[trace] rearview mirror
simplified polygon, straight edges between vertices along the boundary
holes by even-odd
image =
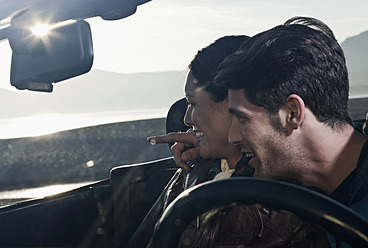
[[[12,85],[21,90],[25,89],[37,91],[52,92],[54,83],[86,73],[91,69],[93,62],[93,48],[91,32],[89,24],[83,20],[59,24],[49,27],[45,26],[41,29],[37,30],[32,33],[30,29],[15,30],[9,38],[10,45],[13,51],[12,56],[10,81]]]

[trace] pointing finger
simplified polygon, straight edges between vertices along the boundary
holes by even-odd
[[[163,135],[155,136],[151,136],[147,138],[147,141],[151,143],[151,144],[170,143],[178,142],[183,143],[185,143],[194,146],[198,146],[198,140],[195,134],[195,132],[187,132],[183,133],[171,133]]]

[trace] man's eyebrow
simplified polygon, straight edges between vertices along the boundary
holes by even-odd
[[[229,106],[228,111],[232,114],[233,114],[237,115],[239,112],[236,108],[230,107]]]
[[[229,108],[228,109],[229,113],[232,115],[234,115],[239,118],[246,118],[250,119],[251,117],[246,113],[245,113],[237,108],[235,107],[231,107]]]

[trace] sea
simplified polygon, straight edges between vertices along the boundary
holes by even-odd
[[[153,109],[147,109],[120,111],[116,111],[97,113],[75,114],[56,114],[54,113],[7,119],[0,119],[0,139],[10,139],[26,137],[32,137],[49,134],[61,131],[112,123],[131,121],[137,120],[150,119],[166,117],[168,108],[157,108]],[[12,203],[22,200],[36,198],[40,198],[56,194],[80,187],[93,182],[82,182],[82,183],[50,185],[43,187],[32,188],[12,190],[0,191],[0,207]]]
[[[24,117],[1,119],[0,117],[0,139],[20,138],[25,137],[44,135],[66,130],[98,125],[121,122],[137,120],[149,119],[166,117],[168,110],[167,106],[164,108],[144,109],[120,111],[111,111],[96,113],[68,114],[50,113]]]

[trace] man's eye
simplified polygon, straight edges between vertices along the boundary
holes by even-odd
[[[246,122],[245,118],[240,117],[239,119],[238,117],[239,122],[243,124]]]
[[[247,122],[248,120],[249,122],[249,118],[247,117],[242,116],[238,116],[238,118],[239,122],[243,124]]]

